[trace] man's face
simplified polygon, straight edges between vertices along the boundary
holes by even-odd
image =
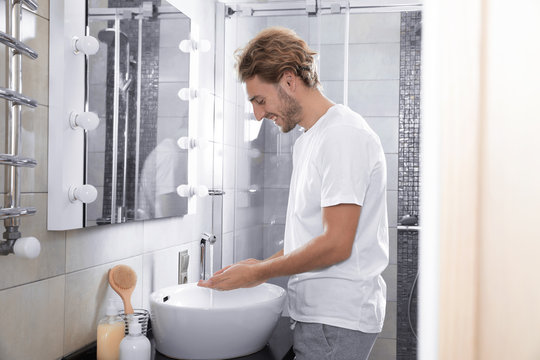
[[[301,121],[302,109],[300,105],[296,99],[287,93],[280,81],[278,84],[272,84],[261,81],[257,75],[246,81],[246,88],[249,100],[252,104],[255,117],[259,120],[266,118],[273,121],[280,129],[284,134],[291,130]]]

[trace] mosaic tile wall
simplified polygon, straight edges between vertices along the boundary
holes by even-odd
[[[157,130],[156,126],[158,113],[159,65],[159,43],[160,25],[158,19],[149,18],[144,20],[142,29],[143,47],[142,51],[141,96],[141,113],[139,159],[139,169],[143,168],[144,161],[157,144]],[[133,60],[127,65],[125,41],[121,41],[120,71],[124,75],[128,68],[132,75],[133,81],[126,94],[120,94],[118,132],[118,151],[119,155],[124,153],[125,144],[123,135],[126,124],[128,129],[128,138],[134,139],[136,130],[137,100],[137,65]],[[106,108],[107,135],[106,142],[106,164],[112,164],[112,148],[114,69],[114,56],[109,56],[108,65]],[[127,35],[130,43],[129,50],[131,59],[137,59],[138,49],[138,20],[132,19],[123,19],[120,26],[121,31]],[[103,223],[109,223],[112,185],[112,168],[108,166],[105,170],[104,189]],[[135,207],[135,180],[137,176],[133,173],[127,173],[126,190],[127,195],[125,206],[127,211],[126,215],[128,219],[133,219],[136,215],[132,212]],[[119,156],[117,171],[117,207],[122,205],[124,156]],[[135,172],[135,157],[136,151],[134,142],[127,143],[127,170]],[[109,7],[139,7],[142,0],[109,0]],[[129,104],[127,114],[128,118],[125,122],[126,112],[126,104]],[[109,27],[114,27],[114,22],[110,20]],[[155,5],[159,5],[159,0],[154,0]]]
[[[421,12],[402,12],[401,17],[400,65],[399,139],[398,162],[398,220],[407,215],[418,216],[419,210],[420,148],[420,81],[421,59]],[[398,232],[398,250],[397,297],[398,301],[397,310],[397,360],[411,360],[416,359],[417,347],[417,341],[412,329],[416,332],[417,318],[417,286],[413,287],[416,278],[418,266],[418,231],[399,231]]]

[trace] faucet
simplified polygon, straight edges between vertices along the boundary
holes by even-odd
[[[200,257],[200,279],[202,280],[206,280],[206,272],[205,272],[207,260],[206,262],[206,256],[207,244],[212,245],[216,242],[216,236],[213,234],[206,233],[202,233],[201,237],[200,246],[201,250]]]

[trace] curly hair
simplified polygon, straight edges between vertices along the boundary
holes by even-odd
[[[304,40],[303,40],[292,30],[282,27],[270,27],[262,31],[243,48],[239,49],[235,52],[237,70],[240,80],[244,82],[256,75],[266,82],[274,84],[278,83],[285,71],[292,71],[295,75],[299,76],[308,87],[312,88],[320,85],[316,69],[316,65],[314,61],[314,57],[317,53],[310,49]]]

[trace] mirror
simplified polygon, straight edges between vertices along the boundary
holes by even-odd
[[[178,140],[183,137],[188,137],[189,97],[181,96],[189,88],[190,54],[180,50],[179,45],[182,40],[190,39],[191,20],[165,1],[87,0],[87,33],[99,41],[98,53],[87,58],[86,69],[85,111],[97,113],[100,121],[96,130],[86,132],[85,147],[85,182],[94,185],[98,193],[96,201],[86,204],[84,214],[84,226],[89,226],[185,215],[188,210],[188,198],[179,196],[176,190],[178,186],[188,182],[188,150],[179,147]]]

